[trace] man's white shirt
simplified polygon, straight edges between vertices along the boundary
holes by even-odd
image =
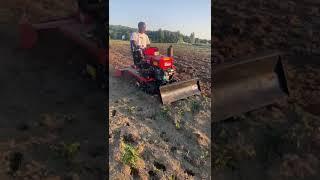
[[[134,40],[137,44],[138,45],[143,49],[146,48],[147,45],[150,44],[150,41],[148,37],[145,33],[133,32],[131,35],[130,40]]]

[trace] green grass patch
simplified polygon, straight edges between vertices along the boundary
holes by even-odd
[[[176,129],[180,129],[181,128],[180,124],[180,120],[176,120],[178,121],[175,121],[175,125]]]
[[[68,163],[72,163],[74,160],[76,156],[79,152],[80,148],[80,143],[76,142],[74,143],[63,143],[58,145],[54,145],[50,146],[50,149],[54,151],[55,155],[55,158],[64,158],[67,162]]]
[[[185,115],[185,111],[182,109],[178,109],[178,114],[181,118],[182,117]]]
[[[136,107],[134,106],[129,106],[128,105],[127,110],[130,114],[134,114],[136,109]]]
[[[134,148],[132,145],[124,143],[125,142],[122,142],[123,144],[124,149],[121,157],[121,161],[125,164],[133,168],[136,168],[137,162],[140,157],[139,156],[137,148]]]
[[[177,177],[175,175],[171,175],[170,177],[169,175],[169,180],[177,180]]]
[[[156,113],[155,118],[157,119],[166,120],[170,119],[170,111],[168,107],[166,106],[162,106],[159,112]]]

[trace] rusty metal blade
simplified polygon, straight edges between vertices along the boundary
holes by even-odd
[[[289,95],[286,77],[286,70],[281,58],[285,54],[279,52],[269,54],[255,57],[247,60],[229,64],[220,67],[216,67],[214,73],[214,86],[213,84],[214,103],[213,120],[217,121],[226,119],[232,116],[238,115],[270,104],[281,98]]]
[[[169,104],[172,102],[189,97],[194,95],[198,95],[202,92],[201,91],[198,79],[193,79],[191,80],[183,81],[167,85],[159,87],[161,99],[163,104]]]

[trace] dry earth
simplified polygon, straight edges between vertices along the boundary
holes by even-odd
[[[211,176],[210,169],[211,165],[210,158],[210,111],[211,99],[205,96],[196,97],[176,102],[169,106],[162,106],[157,96],[151,96],[146,94],[139,89],[128,79],[122,79],[113,77],[114,67],[123,67],[132,64],[132,60],[130,56],[130,51],[128,43],[124,43],[117,41],[111,43],[109,54],[110,73],[109,78],[109,153],[110,177],[121,179],[132,177],[147,179],[207,179]],[[138,149],[139,159],[136,167],[131,167],[124,162],[122,157],[125,153],[124,144],[130,144]],[[175,51],[177,56],[182,55]]]

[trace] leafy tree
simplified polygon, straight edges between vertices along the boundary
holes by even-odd
[[[163,32],[161,28],[160,28],[158,32],[159,34],[159,42],[164,42],[165,38],[164,32]]]
[[[195,38],[195,44],[199,44],[200,42],[199,38]]]
[[[127,36],[126,35],[127,40],[130,40],[131,34],[130,32],[126,32]]]
[[[156,31],[148,31],[146,32],[149,37],[151,42],[173,43],[180,43],[184,42],[189,43],[200,43],[202,44],[211,43],[211,40],[196,38],[194,32],[189,36],[181,34],[180,31],[174,32],[160,29]],[[109,25],[109,38],[112,39],[117,39],[121,40],[123,35],[124,37],[125,35],[125,40],[130,40],[131,33],[137,31],[137,29],[119,25]]]
[[[195,42],[195,35],[193,31],[190,36],[190,41],[193,45]]]
[[[191,40],[189,36],[183,36],[183,41],[189,43],[191,43]]]
[[[177,44],[178,43],[183,43],[184,42],[183,37],[183,36],[178,30],[177,34],[178,38],[177,36],[178,40]]]

